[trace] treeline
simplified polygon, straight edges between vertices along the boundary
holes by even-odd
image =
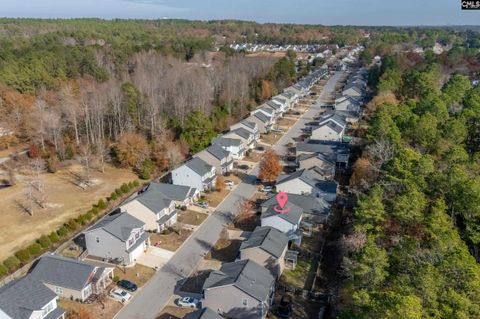
[[[472,88],[469,79],[463,75],[447,73],[441,57],[433,61],[426,58],[405,63],[407,57],[402,54],[385,58],[380,73],[376,69],[378,95],[367,106],[367,118],[370,125],[364,136],[369,142],[360,159],[356,162],[351,180],[351,189],[358,194],[358,202],[354,213],[351,233],[343,239],[344,258],[342,272],[346,279],[342,294],[342,318],[480,318],[480,268],[475,258],[479,258],[478,249],[480,241],[480,155],[479,151],[480,87]]]

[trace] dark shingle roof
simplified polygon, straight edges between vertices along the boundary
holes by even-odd
[[[270,120],[270,118],[263,113],[261,112],[257,112],[252,115],[258,118],[258,119],[264,123],[268,123]]]
[[[211,272],[204,284],[203,288],[206,289],[225,286],[232,285],[243,291],[247,294],[260,301],[264,301],[268,299],[270,292],[275,280],[270,271],[254,262],[248,259],[235,262],[223,264],[219,270]]]
[[[254,128],[255,130],[256,124],[255,122],[252,122],[246,119],[245,119],[240,122],[241,123],[247,127],[248,127],[253,130]]]
[[[229,138],[221,137],[217,137],[213,139],[212,144],[221,146],[222,147],[240,146],[242,142],[240,139]]]
[[[278,104],[272,101],[269,101],[265,104],[268,104],[266,105],[276,110],[280,110],[281,108],[282,107]]]
[[[231,133],[233,133],[247,140],[253,134],[244,128],[237,128],[230,132]]]
[[[335,122],[331,121],[326,121],[319,125],[312,127],[312,131],[313,131],[322,127],[326,126],[333,130],[334,131],[339,134],[343,131],[344,127],[343,127],[339,125]]]
[[[170,207],[171,203],[172,203],[172,199],[163,194],[157,186],[159,184],[151,183],[147,189],[140,194],[136,198],[132,199],[140,202],[144,206],[148,208],[152,213],[156,214],[165,209],[166,208]]]
[[[127,213],[117,213],[115,214],[108,215],[90,228],[85,231],[88,232],[101,228],[105,231],[111,234],[121,240],[124,241],[128,240],[131,234],[133,229],[144,227],[145,223]]]
[[[310,140],[310,141],[298,143],[297,142],[296,149],[299,152],[320,153],[324,155],[334,154],[338,155],[339,154],[344,154],[344,153],[348,154],[348,145],[338,142],[330,142],[322,141],[318,142]]]
[[[303,209],[298,206],[293,204],[294,203],[287,203],[284,209],[291,209],[286,213],[279,213],[274,210],[272,205],[276,205],[277,203],[275,198],[275,201],[271,201],[270,205],[266,205],[263,207],[268,207],[261,215],[261,219],[267,218],[273,216],[277,216],[292,224],[293,225],[298,225],[302,217],[303,213]]]
[[[212,171],[212,166],[201,159],[197,157],[195,157],[185,163],[185,165],[201,176],[203,176],[208,173]]]
[[[200,309],[188,314],[183,318],[185,319],[222,319],[224,318],[209,308],[202,308],[204,309]]]
[[[223,159],[228,157],[229,153],[229,152],[225,150],[221,147],[218,145],[214,144],[210,146],[205,150],[219,160],[223,160]]]
[[[317,215],[325,215],[329,214],[330,210],[330,205],[327,201],[322,198],[319,198],[313,195],[304,195],[292,194],[288,193],[288,204],[298,207],[302,212],[306,214]],[[260,205],[264,207],[270,208],[278,204],[274,194]],[[287,214],[280,214],[281,217]],[[263,219],[263,213],[262,216]]]
[[[284,235],[281,231],[271,227],[257,227],[252,233],[248,239],[241,244],[240,250],[256,247],[258,247],[262,249],[266,252],[277,258],[280,258],[288,244],[288,237]]]
[[[31,276],[41,282],[50,284],[79,291],[83,289],[88,284],[92,274],[96,271],[96,267],[74,259],[52,254],[50,255],[46,255],[42,257],[30,272]]]
[[[188,186],[176,185],[172,184],[160,183],[155,183],[151,182],[147,188],[147,189],[153,188],[157,192],[161,193],[166,197],[178,201],[183,201],[190,196],[195,193],[196,189]]]
[[[37,311],[57,297],[55,293],[48,288],[43,284],[29,275],[13,281],[0,288],[0,309],[9,316],[14,319],[29,319],[33,311]],[[62,313],[64,311],[60,309]]]

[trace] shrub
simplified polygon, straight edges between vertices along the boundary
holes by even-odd
[[[0,264],[0,278],[8,274],[8,272],[9,272],[7,267],[2,264]]]
[[[52,232],[48,237],[51,242],[51,243],[55,243],[59,242],[59,237],[57,233],[56,232]]]
[[[78,224],[74,219],[71,219],[67,224],[68,228],[73,231],[77,229],[79,225]]]
[[[11,272],[15,271],[19,266],[21,264],[20,260],[16,257],[14,256],[10,256],[12,257],[7,258],[3,263],[6,268]]]
[[[92,220],[94,214],[90,211],[88,212],[85,214],[84,213],[85,218],[87,221],[87,222],[91,220]]]
[[[61,237],[62,237],[66,236],[69,232],[69,231],[65,226],[61,226],[57,231],[57,234]]]
[[[84,225],[87,223],[87,220],[85,215],[81,215],[79,216],[78,216],[76,220],[75,219],[76,223],[77,223],[83,226]],[[70,222],[69,225],[70,227]]]
[[[135,187],[133,182],[129,182],[128,185],[130,189],[133,189]]]
[[[151,174],[153,173],[154,169],[154,165],[151,159],[147,158],[148,159],[145,159],[141,165],[140,172],[140,178],[147,180],[151,178]],[[130,188],[132,188],[133,184],[129,183]]]
[[[15,253],[15,257],[16,257],[23,263],[25,263],[29,261],[30,259],[30,254],[28,250],[26,248]]]
[[[127,184],[125,182],[120,188],[122,193],[125,194],[127,194],[130,190]]]
[[[100,199],[97,204],[97,207],[101,210],[105,209],[107,206],[104,200],[102,199]]]
[[[37,241],[43,249],[44,248],[48,248],[52,243],[47,235],[42,235]]]
[[[114,192],[112,192],[109,198],[109,200],[113,200],[113,201],[117,199],[118,198],[116,193]]]
[[[113,282],[117,283],[120,279],[119,276],[116,275],[112,278]]]
[[[134,187],[136,187],[140,186],[140,184],[138,180],[134,180],[132,183]]]
[[[92,207],[94,208],[91,208],[89,212],[90,212],[94,215],[97,215],[99,213],[99,209],[96,207]]]
[[[115,189],[115,192],[119,198],[123,193],[122,190],[120,188],[116,188],[118,189]]]
[[[40,254],[42,250],[41,246],[38,243],[34,243],[27,247],[28,251],[29,252],[31,256],[36,256]]]

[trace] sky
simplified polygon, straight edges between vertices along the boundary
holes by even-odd
[[[480,10],[461,11],[460,6],[461,0],[317,0],[0,0],[0,17],[64,18],[98,17],[107,19],[120,18],[141,18],[150,19],[173,18],[206,20],[219,19],[235,19],[262,22],[338,25],[480,25]]]

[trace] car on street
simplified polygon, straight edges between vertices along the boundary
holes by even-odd
[[[208,208],[209,205],[208,202],[204,201],[201,201],[197,202],[193,205],[203,208],[206,208],[204,209]]]
[[[277,308],[277,317],[284,318],[289,318],[293,312],[292,299],[290,295],[283,295],[281,299],[279,304]]]
[[[184,298],[179,298],[177,301],[178,306],[182,307],[195,308],[196,308],[199,301],[198,299],[191,297],[182,297]]]
[[[117,282],[117,286],[133,292],[137,290],[138,288],[136,284],[130,281],[124,279]]]
[[[110,292],[110,296],[116,300],[121,302],[124,303],[131,299],[131,294],[126,291],[123,289],[117,288],[113,288]]]

